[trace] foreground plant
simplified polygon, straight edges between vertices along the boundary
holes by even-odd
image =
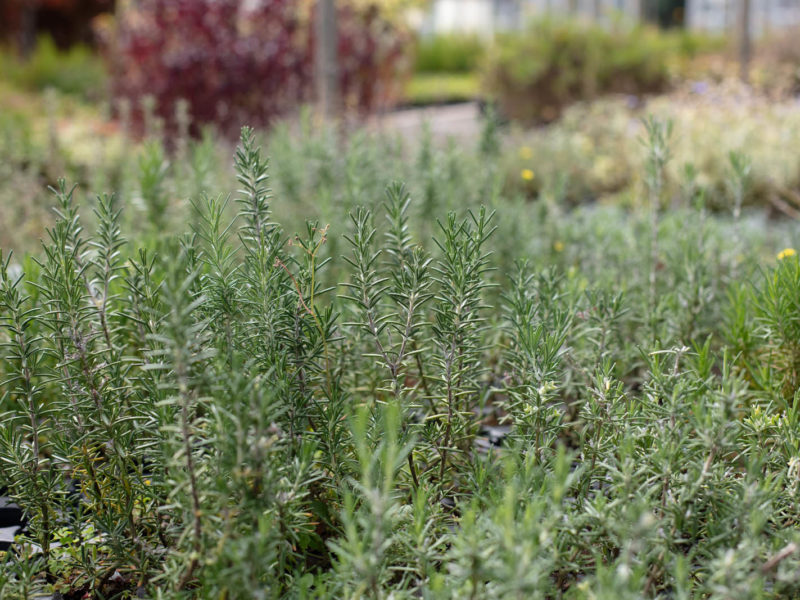
[[[191,231],[181,237],[151,235],[148,247],[134,249],[123,237],[119,199],[100,198],[94,214],[96,233],[87,235],[72,189],[62,182],[55,190],[58,217],[38,261],[0,258],[3,429],[0,438],[0,483],[27,514],[29,524],[0,568],[2,598],[26,598],[43,591],[71,597],[238,598],[403,598],[792,597],[800,594],[798,353],[795,338],[800,279],[797,255],[786,251],[759,273],[738,255],[749,249],[730,233],[747,234],[741,213],[733,224],[711,219],[701,212],[658,213],[659,172],[668,153],[666,128],[651,124],[651,210],[649,214],[594,211],[563,217],[550,200],[530,206],[496,198],[497,212],[477,206],[430,223],[456,187],[443,164],[425,164],[420,198],[399,182],[388,185],[383,202],[362,195],[366,176],[353,166],[353,195],[368,205],[352,207],[347,229],[312,221],[292,237],[274,220],[269,169],[251,130],[245,128],[234,161],[239,188],[234,197],[201,194],[194,200]]]

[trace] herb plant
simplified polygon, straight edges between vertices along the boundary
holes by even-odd
[[[797,233],[793,226],[774,226],[767,237],[737,202],[734,217],[707,215],[703,190],[688,177],[678,209],[665,210],[661,177],[670,153],[669,125],[653,119],[647,127],[649,201],[641,208],[590,207],[565,212],[553,190],[534,203],[502,195],[491,123],[477,152],[423,142],[406,184],[381,180],[371,144],[392,144],[361,138],[338,155],[339,139],[325,131],[295,144],[279,129],[272,138],[273,160],[268,163],[252,130],[244,129],[233,161],[236,189],[221,190],[208,140],[188,143],[169,161],[158,147],[149,147],[118,196],[98,197],[92,213],[80,212],[75,189],[62,181],[53,189],[58,216],[38,256],[0,258],[0,316],[2,320],[0,486],[26,513],[28,524],[2,559],[0,596],[11,599],[59,593],[66,598],[782,598],[800,595],[798,329],[800,262],[791,247],[775,258],[774,247]],[[747,179],[747,161],[733,156],[731,187],[741,199]],[[191,209],[171,201],[176,190],[192,196]],[[301,224],[296,212],[306,208],[315,218]],[[179,214],[186,232],[173,233]]]

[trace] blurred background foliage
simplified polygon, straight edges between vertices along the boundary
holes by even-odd
[[[665,92],[688,60],[723,47],[720,41],[683,30],[665,31],[622,23],[616,24],[612,28],[575,21],[536,21],[527,30],[498,36],[484,70],[485,88],[496,98],[503,113],[511,117],[529,123],[554,121],[565,108],[574,103],[612,94],[644,95]]]
[[[26,91],[41,92],[51,88],[63,93],[73,95],[85,101],[100,101],[104,99],[104,90],[107,80],[106,70],[101,59],[86,44],[75,44],[64,50],[60,50],[50,36],[43,35],[38,38],[35,48],[25,60],[21,60],[11,52],[0,53],[0,72],[5,82]]]
[[[660,29],[615,17],[602,25],[583,20],[539,19],[493,36],[458,31],[423,33],[408,16],[430,9],[426,0],[338,1],[340,82],[345,97],[347,128],[396,108],[468,101],[494,108],[505,131],[496,148],[503,191],[529,199],[558,190],[560,200],[571,206],[587,202],[635,204],[641,193],[640,117],[652,111],[674,120],[681,162],[671,164],[665,185],[673,192],[685,184],[687,163],[693,165],[696,179],[715,193],[708,206],[723,209],[729,200],[727,157],[717,149],[745,149],[752,160],[751,182],[743,202],[779,214],[800,215],[800,154],[791,142],[800,125],[795,98],[800,87],[800,40],[793,30],[772,33],[758,40],[747,87],[739,84],[735,45],[730,39],[678,28]],[[314,41],[313,0],[132,1],[42,0],[36,3],[5,2],[0,56],[0,168],[7,184],[0,192],[0,245],[31,248],[49,221],[45,189],[63,174],[80,183],[88,194],[133,186],[143,139],[157,139],[166,147],[164,161],[182,163],[189,139],[229,139],[243,122],[278,130],[303,131],[298,119],[303,106],[313,101]],[[33,44],[21,44],[20,27],[26,10],[36,9]],[[385,153],[386,161],[403,160],[407,148]],[[69,25],[71,36],[58,31]]]
[[[101,49],[110,67],[112,98],[126,103],[132,128],[141,133],[145,127],[142,97],[149,96],[154,104],[153,112],[170,131],[181,125],[175,115],[180,100],[186,100],[191,132],[198,134],[202,125],[210,122],[234,137],[242,123],[263,126],[312,99],[314,72],[313,6],[293,0],[265,0],[254,4],[235,0],[199,0],[177,3],[172,0],[144,0],[118,11],[115,17],[101,24]],[[340,3],[338,9],[339,84],[346,108],[361,114],[389,105],[398,93],[409,64],[404,49],[408,44],[408,32],[394,23],[377,5],[362,7],[358,4]]]

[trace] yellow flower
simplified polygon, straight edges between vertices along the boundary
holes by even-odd
[[[527,181],[531,181],[533,180],[535,176],[534,172],[530,169],[526,169],[521,170],[521,176],[523,180]]]
[[[778,260],[782,260],[788,257],[795,256],[797,253],[795,249],[791,248],[786,248],[779,253],[778,252],[777,258]]]
[[[553,244],[553,247],[556,252],[561,252],[564,250],[564,246],[563,242],[559,241],[555,241]]]
[[[530,160],[533,156],[533,152],[531,148],[527,146],[524,146],[520,148],[519,153],[520,158],[521,158],[525,160]]]

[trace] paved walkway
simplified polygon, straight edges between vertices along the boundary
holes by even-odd
[[[469,102],[456,104],[421,108],[402,109],[370,118],[367,126],[378,131],[396,132],[407,138],[417,138],[427,122],[433,138],[442,140],[450,137],[460,139],[474,139],[481,131],[481,116],[478,102]]]

